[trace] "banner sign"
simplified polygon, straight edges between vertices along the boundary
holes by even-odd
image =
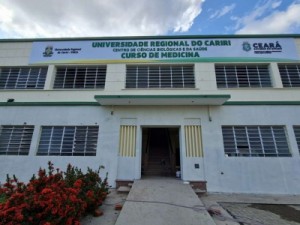
[[[219,38],[206,39],[200,38],[183,39],[174,39],[122,40],[90,40],[84,41],[80,40],[76,41],[53,41],[33,42],[30,60],[29,64],[51,63],[55,64],[64,63],[111,63],[134,62],[201,62],[205,61],[209,62],[246,61],[274,61],[299,60],[299,56],[297,52],[296,46],[293,38]]]

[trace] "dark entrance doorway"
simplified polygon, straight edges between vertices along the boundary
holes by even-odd
[[[147,176],[176,176],[176,171],[180,171],[180,159],[179,128],[143,128],[142,131],[142,175]]]

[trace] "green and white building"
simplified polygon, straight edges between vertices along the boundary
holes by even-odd
[[[146,175],[171,176],[180,175],[180,179],[201,184],[211,192],[300,194],[300,35],[222,35],[216,36],[178,36],[97,38],[31,39],[0,40],[0,180],[4,182],[7,174],[14,174],[23,181],[27,181],[40,167],[46,167],[49,160],[57,167],[64,169],[70,163],[81,168],[105,166],[103,172],[108,172],[110,184],[115,187],[117,181],[127,181],[141,179]]]

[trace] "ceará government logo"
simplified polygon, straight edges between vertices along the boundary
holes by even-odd
[[[249,51],[251,50],[251,46],[249,42],[243,42],[242,46],[244,51],[248,52]]]

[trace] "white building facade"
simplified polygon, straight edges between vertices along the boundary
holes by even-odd
[[[90,167],[96,169],[102,164],[105,168],[102,173],[108,172],[110,186],[116,187],[116,181],[142,179],[144,175],[173,176],[180,171],[180,180],[206,183],[207,192],[300,194],[300,47],[300,35],[230,35],[226,36],[184,36],[66,39],[0,40],[0,178],[3,183],[7,174],[15,174],[21,181],[27,181],[41,167],[46,168],[48,160],[63,170],[70,163],[83,169]]]

